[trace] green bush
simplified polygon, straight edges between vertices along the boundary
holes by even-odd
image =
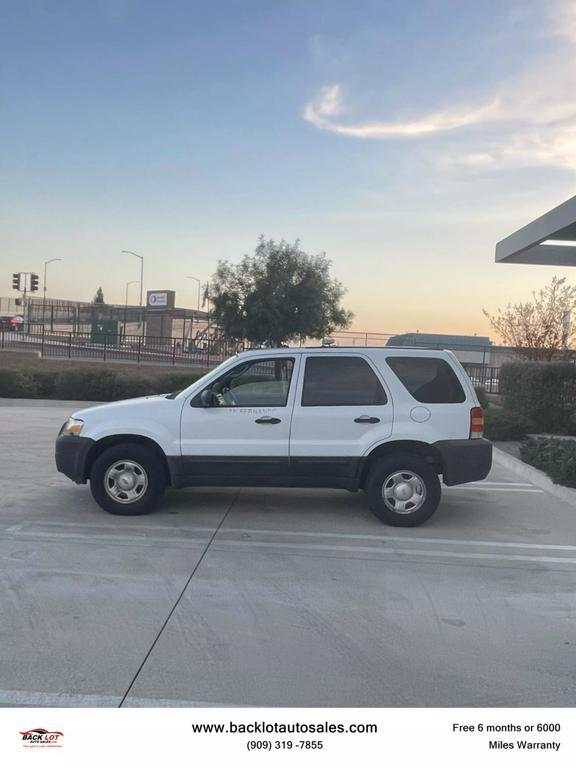
[[[162,373],[157,380],[158,394],[179,391],[188,387],[200,377],[198,374],[179,371],[175,372]]]
[[[546,472],[555,483],[570,487],[576,487],[576,440],[557,438],[538,437],[536,438],[529,438],[522,443],[520,453],[522,460]]]
[[[36,369],[28,371],[34,383],[35,394],[29,396],[43,399],[53,399],[57,397],[56,392],[59,379],[59,375],[53,371],[47,370]]]
[[[2,369],[0,372],[0,395],[7,398],[27,398],[36,397],[36,385],[32,377],[28,371],[17,369]]]
[[[576,366],[569,363],[523,362],[513,362],[502,364],[500,379],[500,392],[503,396],[505,408],[510,412],[528,421],[535,432],[550,432],[560,434],[569,434],[574,428],[573,416],[576,412]]]
[[[113,385],[114,399],[126,399],[154,394],[159,394],[155,378],[136,372],[133,374],[117,373]]]
[[[504,410],[492,408],[488,410],[485,415],[485,437],[493,441],[502,441],[521,440],[530,430],[529,422],[522,417]]]
[[[128,373],[106,369],[80,368],[58,371],[50,371],[38,369],[0,369],[0,397],[98,401],[111,401],[164,393],[184,389],[198,379],[200,375],[194,372],[163,372],[142,374],[138,370]]]
[[[123,398],[124,392],[121,383],[120,375],[114,372],[106,370],[99,371],[78,369],[62,371],[58,376],[54,398],[68,400],[84,400],[93,401],[116,400]]]
[[[479,386],[474,388],[480,405],[484,410],[488,410],[489,404],[488,398],[484,387]]]

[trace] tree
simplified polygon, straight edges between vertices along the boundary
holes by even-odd
[[[354,314],[339,305],[345,290],[329,273],[331,263],[324,254],[312,256],[301,250],[297,240],[293,245],[283,241],[278,243],[261,237],[253,256],[245,255],[238,265],[221,260],[210,282],[209,297],[213,307],[212,316],[228,337],[260,344],[266,342],[277,347],[284,342],[306,337],[321,338],[339,328],[348,327]]]
[[[105,304],[105,301],[103,292],[102,287],[98,287],[96,294],[93,299],[92,303],[95,304]]]
[[[504,312],[500,308],[495,316],[491,315],[485,310],[482,311],[505,344],[515,347],[521,356],[530,360],[551,360],[569,345],[572,336],[568,331],[570,314],[576,306],[576,287],[566,285],[566,279],[554,277],[549,285],[537,292],[532,292],[533,300],[508,306]]]

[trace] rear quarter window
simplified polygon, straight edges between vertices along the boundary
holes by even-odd
[[[387,358],[387,363],[399,380],[416,401],[424,403],[465,403],[466,397],[463,387],[449,363],[440,358],[424,357],[391,356]]]

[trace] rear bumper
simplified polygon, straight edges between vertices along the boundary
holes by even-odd
[[[433,445],[441,453],[443,468],[443,480],[445,485],[450,486],[484,479],[490,471],[492,463],[492,443],[484,438],[438,441]]]
[[[78,484],[85,483],[87,479],[86,469],[88,454],[95,441],[90,438],[78,436],[59,436],[56,441],[55,456],[57,470]]]

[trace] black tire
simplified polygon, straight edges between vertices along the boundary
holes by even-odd
[[[437,509],[441,496],[441,487],[437,473],[425,459],[415,454],[407,453],[387,456],[377,460],[369,472],[366,487],[370,508],[381,521],[391,526],[404,527],[412,527],[420,525],[429,519]],[[394,492],[401,494],[400,482],[412,489],[412,496],[406,501],[393,499]],[[388,503],[384,500],[384,487],[386,483]],[[406,509],[400,511],[402,505],[406,505]],[[392,476],[400,476],[398,480]],[[398,505],[395,512],[394,504]]]
[[[166,485],[165,468],[161,458],[151,449],[135,443],[122,443],[104,450],[95,460],[90,473],[90,489],[93,497],[100,507],[113,515],[133,516],[146,514],[152,511],[162,498]],[[124,472],[124,484],[134,481],[134,487],[125,492],[120,487],[120,482],[114,481],[113,476],[119,477]],[[117,500],[111,496],[116,488],[118,495]],[[128,499],[129,494],[135,495],[133,500]],[[125,461],[124,470],[120,469]],[[107,491],[107,484],[111,491]],[[123,493],[125,498],[121,499]]]

